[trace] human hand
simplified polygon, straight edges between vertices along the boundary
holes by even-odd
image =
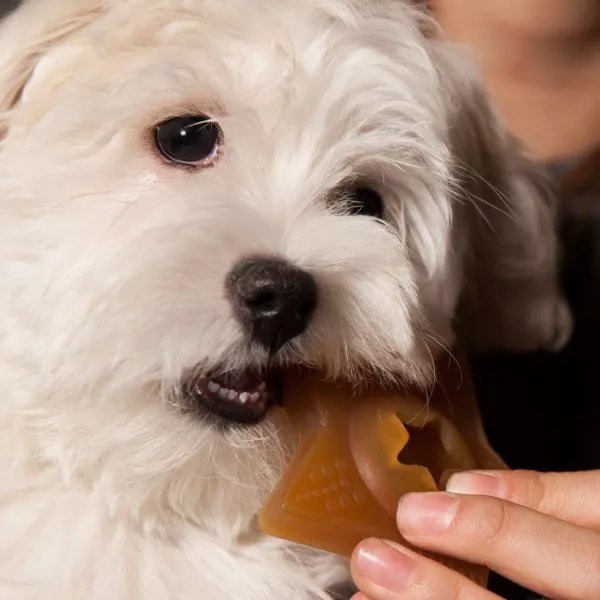
[[[560,600],[600,600],[600,471],[562,474],[545,474],[521,471],[460,473],[450,477],[445,493],[409,494],[400,501],[397,517],[398,527],[404,538],[416,547],[487,566],[508,578],[549,598]],[[443,566],[397,545],[374,539],[359,544],[352,558],[353,577],[360,591],[353,600],[498,600],[498,596]]]

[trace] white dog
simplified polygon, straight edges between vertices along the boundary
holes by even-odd
[[[260,535],[253,519],[280,475],[293,445],[284,417],[268,409],[281,399],[277,368],[300,362],[355,383],[371,376],[431,383],[433,359],[459,333],[473,348],[557,348],[569,334],[570,318],[557,286],[557,252],[552,201],[528,163],[498,127],[472,72],[449,48],[431,38],[431,25],[414,5],[395,0],[27,0],[0,28],[0,515],[0,598],[10,600],[304,600],[329,598],[331,590],[349,579],[342,560]]]

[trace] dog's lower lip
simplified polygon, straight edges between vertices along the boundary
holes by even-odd
[[[186,391],[189,398],[194,404],[205,409],[229,421],[243,423],[255,423],[262,420],[272,405],[281,403],[281,378],[277,372],[261,373],[248,370],[234,373],[228,372],[223,375],[201,374],[191,377],[187,382]]]

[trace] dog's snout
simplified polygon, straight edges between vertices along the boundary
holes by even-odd
[[[283,260],[269,259],[249,259],[237,264],[227,278],[227,292],[237,318],[250,334],[253,340],[274,352],[279,349],[287,342],[304,332],[315,310],[317,303],[317,286],[313,277],[308,273]]]

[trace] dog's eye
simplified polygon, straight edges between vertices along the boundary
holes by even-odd
[[[367,216],[381,219],[384,215],[383,201],[379,193],[370,187],[356,187],[348,191],[348,210],[351,215]]]
[[[168,160],[178,164],[202,167],[210,166],[215,163],[219,155],[222,142],[222,131],[218,124],[205,115],[192,115],[172,118],[162,122],[155,127],[154,134],[155,145],[160,153]]]

